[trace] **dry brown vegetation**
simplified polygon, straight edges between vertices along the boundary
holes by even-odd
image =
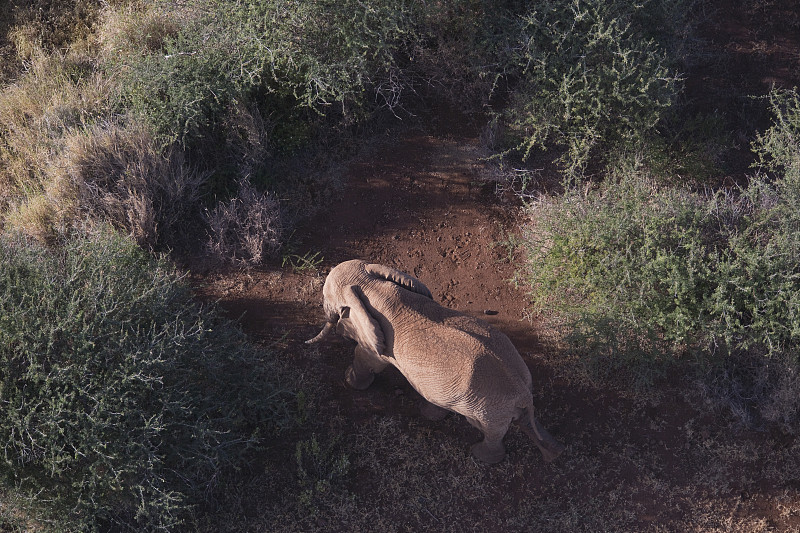
[[[255,265],[263,263],[267,258],[276,256],[280,250],[283,239],[279,203],[277,199],[271,194],[259,192],[248,181],[242,181],[238,186],[237,196],[226,202],[220,203],[206,214],[209,226],[209,238],[206,249],[213,259],[223,264]]]

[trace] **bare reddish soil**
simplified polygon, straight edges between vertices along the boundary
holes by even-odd
[[[443,139],[420,134],[411,134],[403,138],[386,141],[361,160],[350,164],[345,188],[332,205],[295,232],[302,237],[298,255],[309,257],[318,251],[323,259],[321,271],[299,272],[288,267],[234,274],[224,273],[213,282],[213,291],[222,296],[224,306],[233,312],[242,311],[244,325],[257,336],[267,338],[281,337],[289,326],[310,338],[322,324],[321,303],[322,273],[343,260],[362,258],[396,267],[421,278],[443,304],[483,318],[510,332],[530,335],[533,330],[527,322],[521,321],[525,308],[525,299],[508,282],[515,272],[501,243],[506,237],[504,232],[515,227],[511,206],[498,204],[491,185],[480,179],[475,139]]]
[[[379,142],[348,167],[345,186],[334,202],[295,232],[303,237],[296,256],[309,257],[318,252],[323,260],[317,269],[274,268],[221,273],[205,278],[204,295],[219,298],[221,304],[232,316],[239,317],[248,334],[266,344],[280,342],[290,352],[310,353],[302,341],[313,337],[323,324],[321,291],[326,271],[344,260],[360,258],[396,267],[423,280],[440,303],[492,323],[510,336],[521,353],[529,355],[542,352],[534,325],[527,318],[525,293],[511,285],[515,270],[504,243],[508,231],[518,226],[516,205],[499,201],[492,184],[484,179],[475,138],[447,138],[417,132]],[[378,379],[370,390],[381,389],[387,404],[377,407],[370,396],[345,389],[343,375],[353,353],[346,341],[333,341],[321,349],[340,401],[364,403],[363,409],[396,410],[395,394],[417,395],[392,368],[384,372],[388,379]]]

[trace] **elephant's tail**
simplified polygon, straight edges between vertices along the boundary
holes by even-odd
[[[533,411],[535,411],[532,404],[523,409],[523,413],[518,420],[521,428],[534,442],[540,450],[546,462],[550,462],[557,458],[564,450],[564,445],[555,440],[539,422],[535,419]]]

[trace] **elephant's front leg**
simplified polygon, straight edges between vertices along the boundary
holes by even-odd
[[[355,389],[360,390],[368,388],[372,383],[376,373],[380,372],[386,367],[388,363],[379,358],[377,355],[357,345],[354,352],[354,359],[352,365],[346,370],[345,377],[347,385]]]

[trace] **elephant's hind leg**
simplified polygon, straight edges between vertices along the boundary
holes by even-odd
[[[499,463],[505,458],[506,452],[502,441],[507,431],[510,421],[504,424],[498,425],[490,425],[468,417],[468,421],[475,427],[481,430],[484,436],[483,440],[475,444],[471,448],[471,453],[476,459],[489,464]]]
[[[362,390],[368,388],[374,380],[374,375],[382,371],[388,364],[371,352],[357,345],[354,352],[354,359],[352,364],[346,371],[345,376],[345,380],[348,386],[358,390]]]

